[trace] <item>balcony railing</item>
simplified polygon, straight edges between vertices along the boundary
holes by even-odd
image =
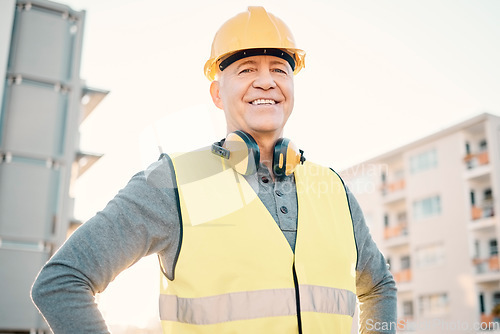
[[[400,236],[404,236],[408,234],[408,227],[406,221],[401,223],[396,224],[398,225],[385,227],[384,232],[384,237],[385,239],[389,239]]]
[[[486,314],[482,313],[480,316],[480,322],[483,323],[488,323],[493,322],[494,317],[493,316],[492,314]]]
[[[398,318],[397,323],[398,334],[400,332],[405,333],[409,332],[413,332],[413,328],[415,327],[413,315],[403,315],[402,317]]]
[[[493,217],[494,215],[494,207],[493,200],[485,200],[482,206],[478,206],[474,205],[471,208],[471,216],[472,220],[478,220],[484,218]]]
[[[382,195],[384,195],[396,192],[402,190],[404,190],[406,185],[405,179],[401,179],[392,182],[388,182],[382,183],[381,188]]]
[[[499,272],[500,270],[500,264],[498,255],[493,255],[487,258],[475,258],[473,259],[473,263],[476,269],[476,273],[479,274],[491,272]]]
[[[498,317],[497,317],[491,313],[490,314],[482,313],[481,312],[480,317],[481,328],[491,330],[498,329]]]
[[[412,278],[412,272],[410,268],[409,268],[393,273],[394,280],[398,283],[410,282]]]
[[[464,161],[468,169],[471,169],[475,167],[489,164],[489,155],[487,151],[486,151],[475,154],[468,154],[464,157]]]

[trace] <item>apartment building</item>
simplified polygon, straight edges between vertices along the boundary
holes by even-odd
[[[498,242],[500,235],[499,202],[500,184],[500,117],[485,113],[347,169],[341,173],[346,183],[356,195],[375,240],[386,257],[398,286],[398,317],[401,330],[431,333],[456,332],[460,330],[471,332],[494,327],[493,307],[500,303],[500,268],[498,254]]]

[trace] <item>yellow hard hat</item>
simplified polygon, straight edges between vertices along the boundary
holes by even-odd
[[[217,67],[222,70],[235,61],[246,57],[258,55],[271,55],[283,58],[289,62],[296,75],[304,66],[305,51],[296,48],[294,39],[290,30],[283,21],[272,14],[267,12],[263,7],[248,7],[248,11],[239,14],[225,22],[220,28],[213,39],[210,59],[205,64],[204,71],[207,78],[211,81],[213,81],[217,72]]]

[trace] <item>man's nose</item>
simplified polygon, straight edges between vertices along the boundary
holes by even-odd
[[[276,87],[276,82],[275,82],[271,72],[269,69],[262,69],[257,72],[257,76],[254,81],[253,83],[253,87],[256,88],[260,88],[266,90]]]

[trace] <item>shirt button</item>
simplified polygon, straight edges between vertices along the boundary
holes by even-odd
[[[283,192],[279,190],[276,190],[275,193],[278,197],[281,197],[283,194]]]
[[[269,179],[265,176],[264,175],[261,179],[263,183],[268,183],[269,181]]]
[[[287,214],[288,212],[288,210],[286,206],[282,206],[281,205],[280,210],[283,214]]]

